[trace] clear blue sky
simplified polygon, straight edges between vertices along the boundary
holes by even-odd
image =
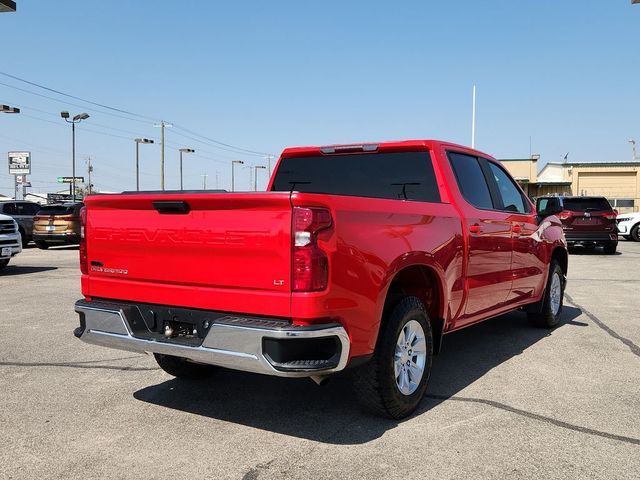
[[[1,71],[84,98],[158,119],[162,118],[213,139],[252,150],[277,154],[286,146],[390,139],[437,138],[470,144],[471,85],[478,85],[477,147],[499,158],[528,157],[530,139],[544,161],[557,161],[568,151],[570,161],[619,161],[632,159],[628,138],[640,139],[640,5],[631,5],[629,0],[591,1],[482,1],[428,2],[322,1],[224,2],[143,0],[118,2],[17,0],[18,12],[0,14],[0,29],[3,41]],[[101,109],[33,87],[0,75],[0,82],[61,100],[56,101],[0,85],[0,103],[21,106],[22,115],[0,114],[0,154],[6,160],[6,150],[32,150],[34,192],[55,189],[55,177],[70,174],[70,127],[59,118],[59,110],[88,111],[92,116],[77,129],[78,169],[84,169],[84,156],[94,157],[96,187],[116,191],[134,188],[134,136],[159,137],[150,120],[136,121],[111,116]],[[167,129],[167,187],[178,187],[177,146],[196,148],[196,155],[185,158],[185,187],[198,188],[203,173],[208,174],[208,186],[214,186],[217,170],[220,187],[229,188],[231,159],[243,159],[246,165],[266,164],[262,157],[227,151],[178,135],[184,131]],[[159,147],[141,146],[142,188],[159,187]],[[0,193],[11,194],[14,182],[4,166],[0,170]],[[249,169],[238,170],[239,188],[249,189]],[[259,170],[259,186],[264,189],[266,173]]]

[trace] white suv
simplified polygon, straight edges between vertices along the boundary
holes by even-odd
[[[8,265],[10,258],[22,251],[22,240],[18,225],[14,219],[6,215],[0,215],[0,271]]]
[[[628,240],[640,241],[640,211],[635,213],[631,213],[623,214],[618,215],[616,220],[617,224],[618,233]]]

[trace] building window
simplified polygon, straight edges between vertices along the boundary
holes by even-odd
[[[610,202],[614,208],[633,208],[635,205],[634,199],[611,199]]]

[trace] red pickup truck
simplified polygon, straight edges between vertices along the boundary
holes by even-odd
[[[399,419],[413,412],[425,393],[433,356],[438,352],[445,334],[522,307],[536,326],[556,327],[561,314],[568,259],[561,223],[554,215],[562,210],[559,202],[547,198],[544,211],[537,210],[497,160],[479,151],[440,141],[420,140],[371,144],[284,149],[265,193],[146,192],[88,196],[81,217],[83,227],[80,255],[83,300],[76,303],[81,325],[73,333],[85,342],[131,351],[153,353],[160,367],[176,377],[205,377],[218,367],[289,377],[310,377],[319,383],[329,376],[346,369],[352,371],[357,396],[368,410]]]

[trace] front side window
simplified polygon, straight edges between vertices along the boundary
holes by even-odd
[[[504,170],[492,162],[488,162],[503,203],[502,209],[506,211],[521,213],[525,213],[529,210],[519,189],[518,189],[513,181]]]
[[[494,209],[490,191],[481,167],[478,161],[477,157],[459,153],[449,152],[448,155],[458,183],[461,192],[464,198],[475,207],[482,209]]]

